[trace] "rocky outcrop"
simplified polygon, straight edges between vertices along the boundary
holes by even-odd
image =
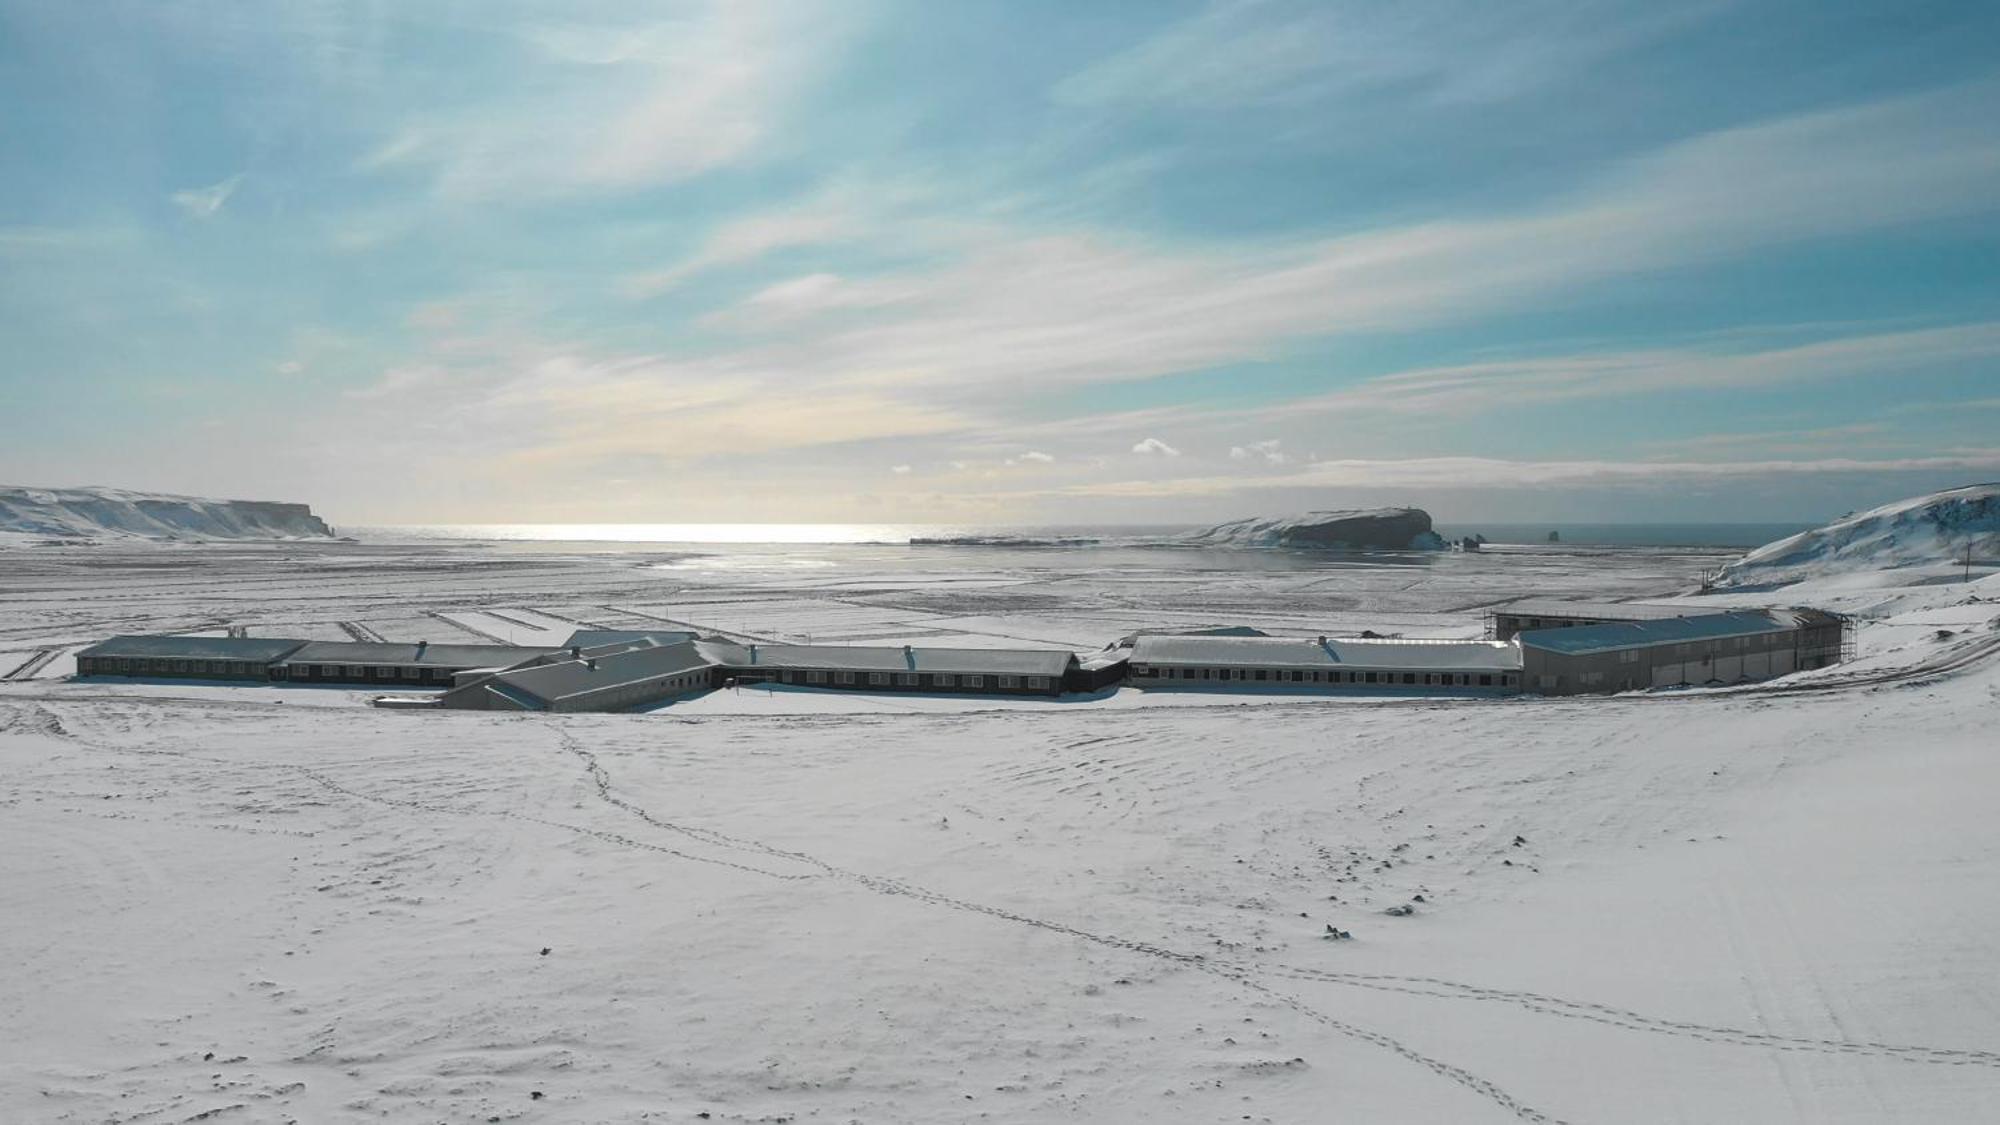
[[[1448,544],[1433,531],[1430,514],[1417,508],[1383,508],[1364,510],[1321,511],[1276,518],[1252,518],[1220,524],[1190,536],[1191,543],[1219,546],[1390,550],[1443,550]]]
[[[0,486],[0,532],[63,538],[131,537],[165,539],[307,539],[332,537],[334,531],[302,503],[197,498],[95,487],[42,489]]]

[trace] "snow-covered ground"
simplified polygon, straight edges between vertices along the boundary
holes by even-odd
[[[378,712],[354,690],[61,680],[75,647],[113,632],[248,627],[253,635],[455,640],[668,621],[755,638],[1096,646],[1141,626],[1248,623],[1274,631],[1476,635],[1484,607],[1518,594],[1671,595],[1721,559],[1697,552],[1520,549],[1370,566],[1332,559],[1293,564],[1254,553],[756,548],[713,552],[329,543],[0,548],[0,677],[0,746],[0,1121],[1034,1122],[1611,1121],[1972,1122],[2000,1118],[2000,820],[1989,813],[2000,660],[1982,657],[2000,619],[2000,580],[1908,586],[1861,582],[1707,601],[1817,603],[1861,616],[1858,662],[1816,674],[1828,690],[1693,692],[1577,700],[1350,700],[1128,691],[1106,700],[1006,702],[742,690],[625,716]]]

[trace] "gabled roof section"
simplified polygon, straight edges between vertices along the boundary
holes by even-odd
[[[564,643],[564,647],[579,647],[586,648],[650,638],[661,644],[671,645],[697,639],[698,633],[685,630],[628,630],[587,628],[576,630]]]
[[[559,659],[510,669],[451,692],[491,689],[512,700],[531,699],[545,706],[560,700],[599,691],[610,690],[715,667],[716,662],[691,641],[673,645],[646,644],[581,659]]]
[[[345,642],[317,641],[304,644],[284,660],[287,665],[310,663],[429,666],[460,668],[505,667],[539,655],[564,651],[556,648],[465,644],[425,644],[386,642]]]
[[[1075,661],[1075,655],[1067,650],[1041,649],[976,649],[866,646],[733,644],[729,647],[738,651],[724,662],[737,670],[815,670],[983,675],[1015,675],[1061,677]]]
[[[277,661],[308,642],[300,639],[158,635],[121,635],[112,637],[83,649],[77,654],[79,658],[118,658],[227,660],[266,663]]]

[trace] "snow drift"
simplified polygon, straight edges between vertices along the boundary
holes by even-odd
[[[1723,582],[1732,585],[1790,583],[1827,575],[1934,565],[1947,567],[1970,551],[1974,563],[1990,563],[2000,555],[2000,483],[1987,483],[1953,489],[1888,504],[1760,547],[1724,568]]]
[[[1203,545],[1249,547],[1293,547],[1410,550],[1442,550],[1447,543],[1433,531],[1430,514],[1417,508],[1381,508],[1365,510],[1320,511],[1276,518],[1256,517],[1220,524],[1190,536],[1190,541]]]
[[[332,537],[333,531],[304,504],[200,498],[92,487],[61,489],[0,487],[0,532],[59,537],[129,537],[201,539],[287,539]]]

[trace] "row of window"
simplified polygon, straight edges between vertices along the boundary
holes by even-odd
[[[875,687],[954,689],[985,689],[989,677],[977,674],[867,672],[865,684]],[[778,682],[788,684],[856,686],[863,682],[858,672],[813,670],[799,671],[786,670],[778,672]],[[1003,690],[1026,690],[1047,691],[1052,679],[1044,676],[997,675],[990,678],[996,688]]]
[[[79,670],[85,674],[110,673],[142,675],[149,674],[204,675],[237,677],[262,674],[267,666],[257,662],[218,660],[188,660],[153,658],[92,658],[79,661]]]
[[[386,681],[424,681],[449,684],[452,680],[453,672],[451,668],[418,666],[358,666],[327,664],[302,664],[290,666],[290,678],[297,680],[323,679],[347,681],[372,679]]]
[[[1363,684],[1429,686],[1514,686],[1518,679],[1513,673],[1435,673],[1328,670],[1164,667],[1160,668],[1138,667],[1133,670],[1134,678],[1192,681],[1235,681],[1328,684]]]

